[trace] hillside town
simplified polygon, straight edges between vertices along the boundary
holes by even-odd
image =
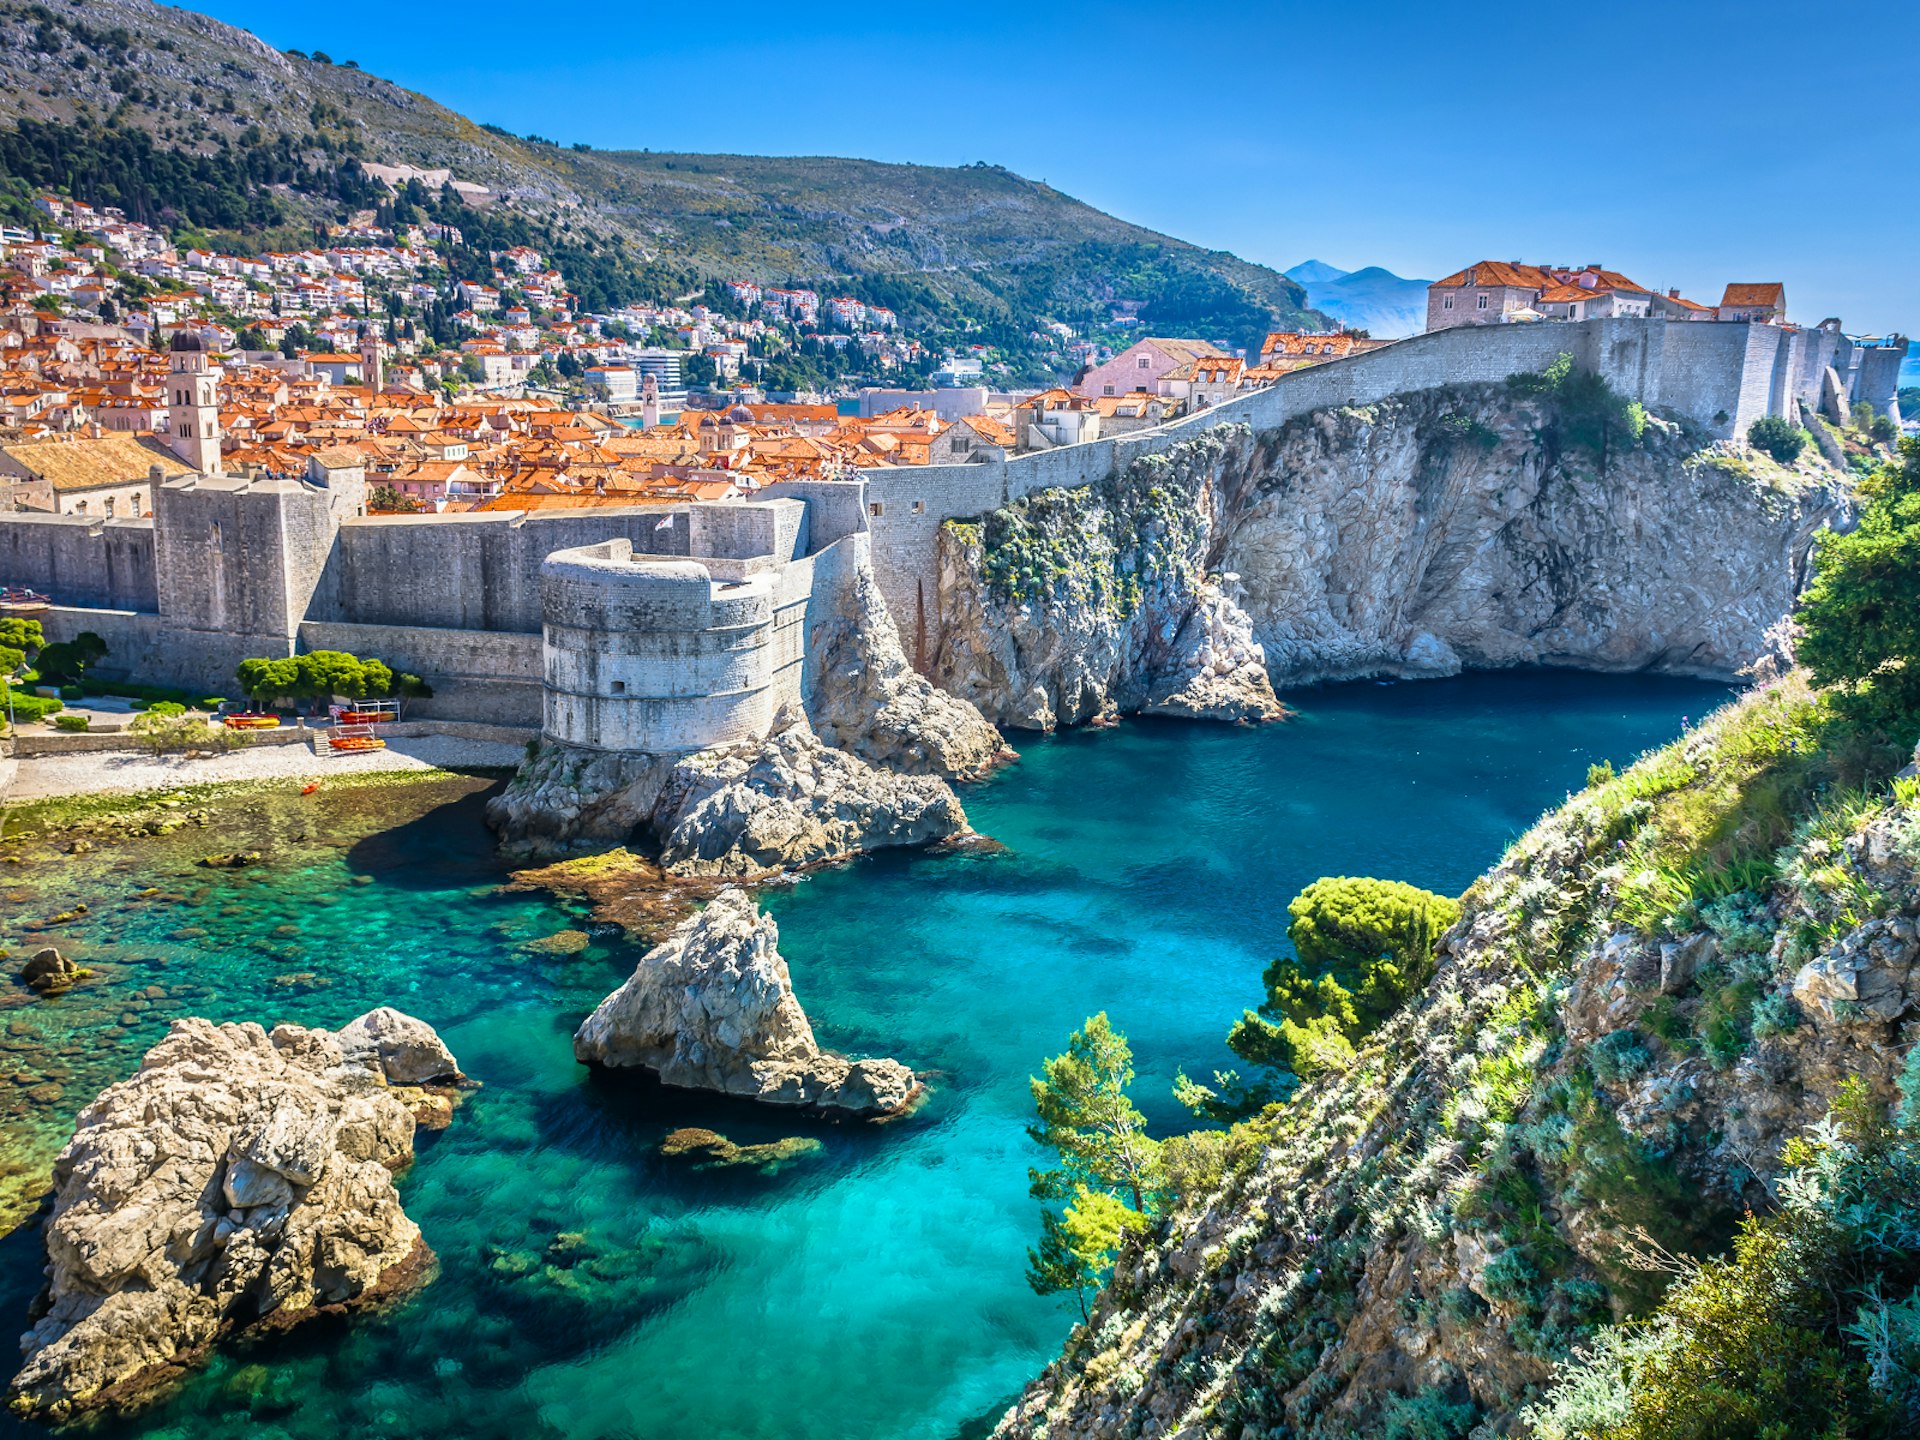
[[[461,239],[454,226],[414,225],[395,233],[339,226],[324,248],[243,256],[185,247],[113,210],[47,194],[35,200],[36,227],[0,229],[0,507],[123,517],[151,513],[151,471],[299,476],[317,454],[349,451],[367,470],[374,512],[435,513],[704,500],[744,495],[786,479],[843,477],[875,467],[979,462],[1139,430],[1262,387],[1288,371],[1384,343],[1349,335],[1272,334],[1252,362],[1205,340],[1144,337],[1122,350],[1056,335],[1081,370],[1072,387],[990,391],[977,355],[937,356],[930,389],[865,389],[844,396],[770,393],[754,383],[754,356],[775,343],[858,349],[878,375],[929,359],[889,308],[807,290],[728,280],[715,288],[724,311],[698,302],[581,313],[563,275],[527,245],[495,253],[493,284],[449,280],[433,246]],[[169,391],[170,376],[204,376]]]
[[[1356,332],[1272,332],[1254,356],[1199,338],[1144,336],[1116,350],[1055,325],[1053,338],[1076,369],[1071,383],[1041,389],[993,390],[977,353],[928,354],[890,308],[814,291],[730,279],[687,301],[586,313],[548,258],[526,244],[492,253],[492,283],[452,279],[435,246],[461,241],[457,227],[433,222],[379,231],[365,215],[308,249],[241,255],[181,244],[113,209],[49,193],[33,201],[34,227],[0,227],[0,507],[112,518],[149,515],[154,484],[188,473],[302,476],[317,458],[365,467],[372,513],[433,514],[683,502],[745,496],[783,480],[847,478],[877,468],[977,463],[1133,433],[1257,392],[1298,369],[1354,357],[1393,342]],[[1781,284],[1730,284],[1717,306],[1657,292],[1609,269],[1482,261],[1431,285],[1427,329],[1624,317],[1790,326]],[[903,374],[917,383],[834,394],[773,392],[759,384],[760,358],[785,346],[858,352],[871,375]],[[1853,338],[1843,352],[1856,371],[1899,339]],[[1858,373],[1837,379],[1847,401],[1860,390]]]

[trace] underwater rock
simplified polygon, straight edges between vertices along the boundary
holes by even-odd
[[[689,1127],[673,1131],[663,1138],[659,1152],[667,1158],[692,1158],[696,1169],[743,1167],[758,1168],[764,1173],[772,1173],[797,1160],[821,1153],[825,1147],[820,1140],[809,1137],[787,1137],[777,1141],[743,1146],[714,1131]]]
[[[262,863],[262,851],[243,851],[208,855],[195,862],[200,867],[214,869],[234,869],[245,868]]]
[[[26,1362],[11,1383],[9,1405],[16,1414],[58,1421],[89,1409],[127,1404],[173,1380],[224,1335],[248,1328],[282,1328],[315,1315],[360,1307],[414,1288],[428,1280],[434,1258],[400,1204],[392,1175],[412,1159],[415,1126],[407,1091],[391,1088],[391,1077],[458,1076],[457,1066],[428,1026],[385,1008],[358,1018],[337,1034],[288,1025],[216,1024],[198,1017],[177,1020],[132,1077],[107,1089],[84,1110],[54,1168],[54,1206],[47,1227],[47,1309],[21,1341]]]
[[[537,954],[553,956],[573,956],[585,952],[592,938],[584,931],[573,929],[565,929],[548,936],[538,938],[524,942],[523,948]]]
[[[42,994],[56,994],[64,991],[92,973],[55,948],[50,946],[37,950],[28,960],[20,973],[20,979],[32,989]]]
[[[787,965],[777,950],[778,928],[741,889],[728,888],[641,959],[632,976],[591,1014],[575,1034],[574,1051],[580,1062],[612,1068],[647,1068],[668,1085],[746,1097],[773,1104],[814,1107],[862,1116],[888,1115],[902,1111],[922,1088],[910,1069],[888,1058],[853,1061],[821,1051],[791,986]]]

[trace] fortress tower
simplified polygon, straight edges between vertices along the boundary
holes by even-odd
[[[171,365],[166,387],[171,449],[203,475],[217,476],[223,473],[221,453],[221,430],[217,405],[218,377],[209,370],[207,355],[198,336],[184,331],[174,334],[171,344]]]

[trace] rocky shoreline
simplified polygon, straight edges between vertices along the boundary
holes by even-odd
[[[411,1162],[419,1116],[445,1116],[466,1078],[430,1026],[382,1007],[335,1031],[178,1019],[132,1077],[109,1088],[85,1109],[55,1166],[53,1210],[45,1228],[48,1285],[22,1346],[25,1362],[10,1384],[8,1406],[16,1415],[62,1421],[86,1411],[134,1405],[191,1369],[223,1338],[245,1331],[286,1328],[318,1316],[374,1305],[423,1285],[432,1275],[433,1254],[400,1203],[393,1176]]]

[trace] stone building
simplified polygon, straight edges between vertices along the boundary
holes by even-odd
[[[62,437],[0,447],[0,477],[14,508],[105,519],[150,516],[156,491],[165,482],[194,473],[156,442],[144,441],[126,433],[87,438]]]

